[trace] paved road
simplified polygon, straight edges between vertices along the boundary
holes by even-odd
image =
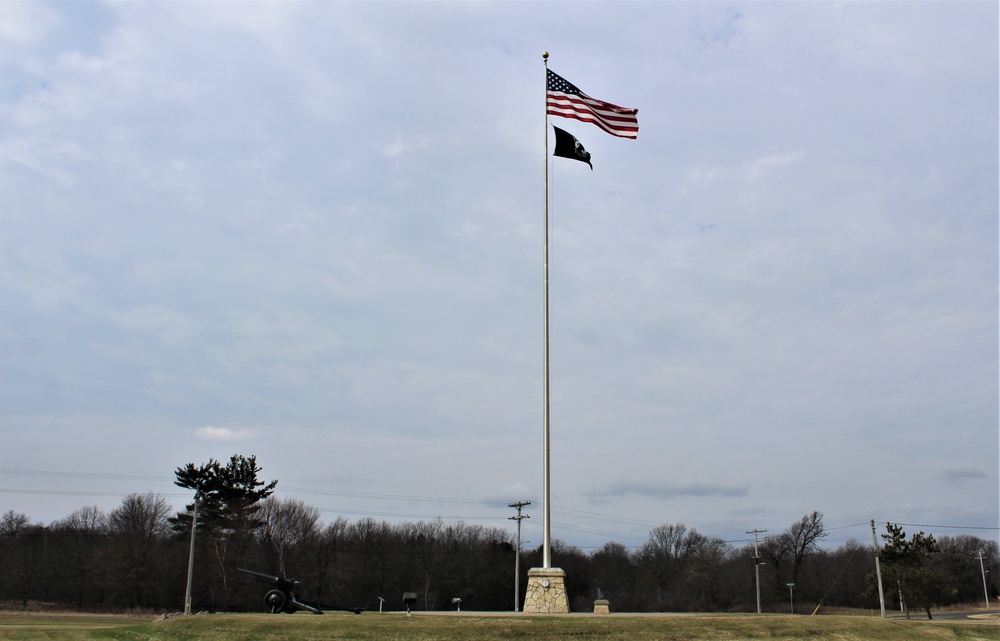
[[[1000,621],[1000,611],[989,611],[981,610],[960,612],[944,611],[936,611],[932,610],[933,619],[960,619],[969,618]],[[911,619],[926,619],[926,614],[923,612],[911,611],[910,616]],[[905,619],[905,616],[898,614],[889,616],[886,618],[899,619]]]

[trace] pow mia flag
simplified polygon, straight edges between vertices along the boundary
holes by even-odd
[[[586,151],[582,144],[571,134],[557,127],[553,126],[555,132],[556,140],[555,148],[553,156],[564,157],[587,163],[593,171],[590,153]]]

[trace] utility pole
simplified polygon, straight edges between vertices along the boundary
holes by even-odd
[[[758,533],[767,533],[767,530],[762,530],[754,529],[750,531],[746,531],[747,534],[754,534],[754,554],[753,558],[755,563],[756,592],[757,606],[757,613],[760,614],[762,612],[761,605],[760,580],[759,573],[759,568],[760,564],[759,560],[758,541]]]
[[[531,504],[531,501],[510,502],[507,506],[517,508],[517,516],[509,517],[509,520],[515,520],[517,523],[517,538],[515,562],[515,578],[514,601],[514,612],[519,612],[519,573],[521,542],[521,521],[525,518],[530,518],[530,515],[522,515],[522,509],[526,506]]]
[[[200,496],[200,490],[195,493],[192,522],[187,577],[184,612],[185,615],[192,615],[192,590],[194,563],[196,533],[198,514],[198,503]]]
[[[881,613],[881,617],[885,618],[886,614],[885,609],[885,602],[880,564],[880,547],[877,542],[875,524],[873,518],[870,522],[873,538],[873,543],[875,555],[875,561],[877,578]]]
[[[990,605],[988,587],[986,577],[984,562],[983,550],[980,550],[977,557],[980,562],[984,588],[984,593],[986,605],[986,609],[989,610]]]

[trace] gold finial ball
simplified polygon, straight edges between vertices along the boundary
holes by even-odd
[[[542,55],[543,59],[547,59],[549,57],[549,53],[546,51],[545,53],[544,51]]]

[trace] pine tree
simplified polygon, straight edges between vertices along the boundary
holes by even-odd
[[[266,483],[258,478],[259,469],[255,456],[246,457],[236,453],[225,466],[213,459],[199,467],[189,463],[175,471],[175,485],[195,490],[198,512],[198,530],[207,534],[219,567],[223,590],[230,609],[235,607],[239,600],[238,590],[228,579],[234,575],[234,570],[245,564],[247,549],[254,532],[265,523],[258,516],[262,501],[273,493],[277,480]],[[190,530],[192,514],[180,513],[171,519],[175,531]],[[187,507],[193,515],[193,505]]]
[[[929,619],[933,618],[930,608],[946,603],[953,592],[946,577],[937,568],[938,544],[932,535],[925,535],[922,531],[914,534],[908,541],[901,525],[887,523],[887,533],[881,536],[886,542],[880,553],[883,568],[884,580],[887,585],[897,587],[908,618],[910,605],[924,609]],[[874,575],[869,575],[869,593],[875,580]]]

